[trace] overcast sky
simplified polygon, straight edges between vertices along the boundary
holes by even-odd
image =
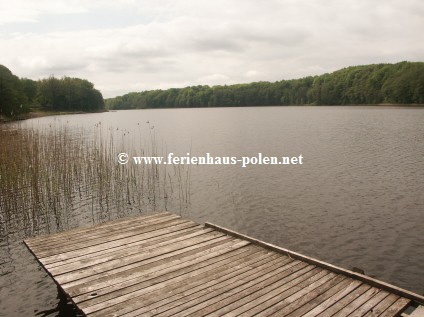
[[[424,0],[183,0],[16,0],[10,1],[0,0],[0,62],[18,76],[37,79],[53,75],[57,77],[68,76],[89,79],[107,98],[129,92],[204,84],[214,85],[290,79],[329,72],[348,66],[375,63],[393,63],[401,61],[424,61]]]

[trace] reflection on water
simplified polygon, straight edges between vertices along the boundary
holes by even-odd
[[[16,129],[0,139],[1,156],[13,165],[1,163],[1,175],[9,174],[8,186],[1,184],[0,297],[8,315],[29,315],[52,308],[51,316],[59,315],[61,304],[54,284],[23,246],[22,239],[27,236],[91,224],[131,214],[157,209],[169,209],[199,222],[208,221],[347,268],[360,267],[368,274],[419,293],[424,293],[424,236],[422,226],[424,222],[424,124],[424,109],[377,107],[253,107],[243,108],[137,110],[97,114],[52,117],[26,121],[10,127]],[[161,156],[171,152],[176,156],[204,156],[206,152],[214,156],[254,156],[258,153],[268,156],[304,156],[304,165],[251,165],[243,168],[239,165],[187,165],[152,167],[136,165],[119,165],[115,160],[117,154],[123,152],[140,157],[143,151]],[[24,146],[29,138],[36,138],[36,145]],[[23,308],[19,301],[23,294],[29,301]],[[19,153],[20,158],[32,153],[19,164],[14,153]],[[28,175],[22,180],[15,179],[24,172]]]

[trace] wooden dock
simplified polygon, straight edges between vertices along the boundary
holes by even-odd
[[[88,316],[288,316],[368,316],[398,316],[411,304],[424,304],[424,297],[363,275],[346,270],[211,224],[200,225],[167,212],[161,212],[142,216],[122,219],[91,227],[27,239],[25,243],[43,267],[83,313]]]

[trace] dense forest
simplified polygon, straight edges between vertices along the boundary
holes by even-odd
[[[106,100],[106,107],[110,109],[168,108],[195,107],[246,106],[275,105],[300,105],[304,104],[325,105],[370,104],[390,103],[399,104],[424,104],[424,62],[401,62],[396,64],[378,64],[348,67],[329,74],[298,79],[277,81],[273,83],[267,82],[259,82],[211,87],[206,85],[129,93],[125,95]]]
[[[25,113],[35,109],[45,111],[79,111],[90,112],[103,110],[105,105],[102,95],[98,90],[94,89],[94,85],[90,82],[84,79],[65,77],[59,79],[52,76],[46,79],[36,81],[25,78],[19,78],[12,73],[9,69],[0,64],[0,115],[11,118],[15,118]]]
[[[218,86],[211,87],[206,85],[129,93],[124,95],[106,100],[106,107],[110,109],[174,108],[189,107],[251,106],[272,105],[301,105],[306,104],[323,105],[370,104],[390,103],[397,104],[424,104],[424,62],[401,62],[396,64],[378,64],[348,67],[332,73],[298,79],[277,81],[273,83],[267,82]],[[105,104],[102,95],[91,82],[84,79],[65,77],[59,79],[52,76],[48,78],[36,81],[30,79],[17,77],[5,66],[0,65],[0,116],[15,118],[30,110],[54,111],[83,111],[90,112],[104,110]]]

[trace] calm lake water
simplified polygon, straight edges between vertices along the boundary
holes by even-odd
[[[259,152],[268,157],[303,156],[302,165],[214,165],[184,166],[190,175],[186,186],[190,199],[189,204],[171,200],[166,207],[200,223],[211,222],[278,245],[346,268],[359,267],[367,274],[421,294],[424,288],[424,108],[371,107],[270,107],[191,109],[133,110],[94,114],[59,116],[28,120],[14,125],[19,129],[67,126],[70,131],[93,130],[98,124],[112,132],[118,143],[122,142],[122,151],[132,156],[140,151],[144,140],[154,137],[159,153],[164,156],[172,152],[176,156],[204,156],[208,153],[215,157],[257,157]],[[18,222],[6,222],[0,209],[0,316],[67,316],[73,314],[72,307],[60,295],[54,283],[40,267],[23,244],[22,239],[35,233],[23,233]],[[76,226],[87,226],[102,219],[86,215],[85,208],[67,214],[68,220],[61,230]],[[47,232],[41,228],[37,233]],[[111,137],[106,132],[103,137]]]

